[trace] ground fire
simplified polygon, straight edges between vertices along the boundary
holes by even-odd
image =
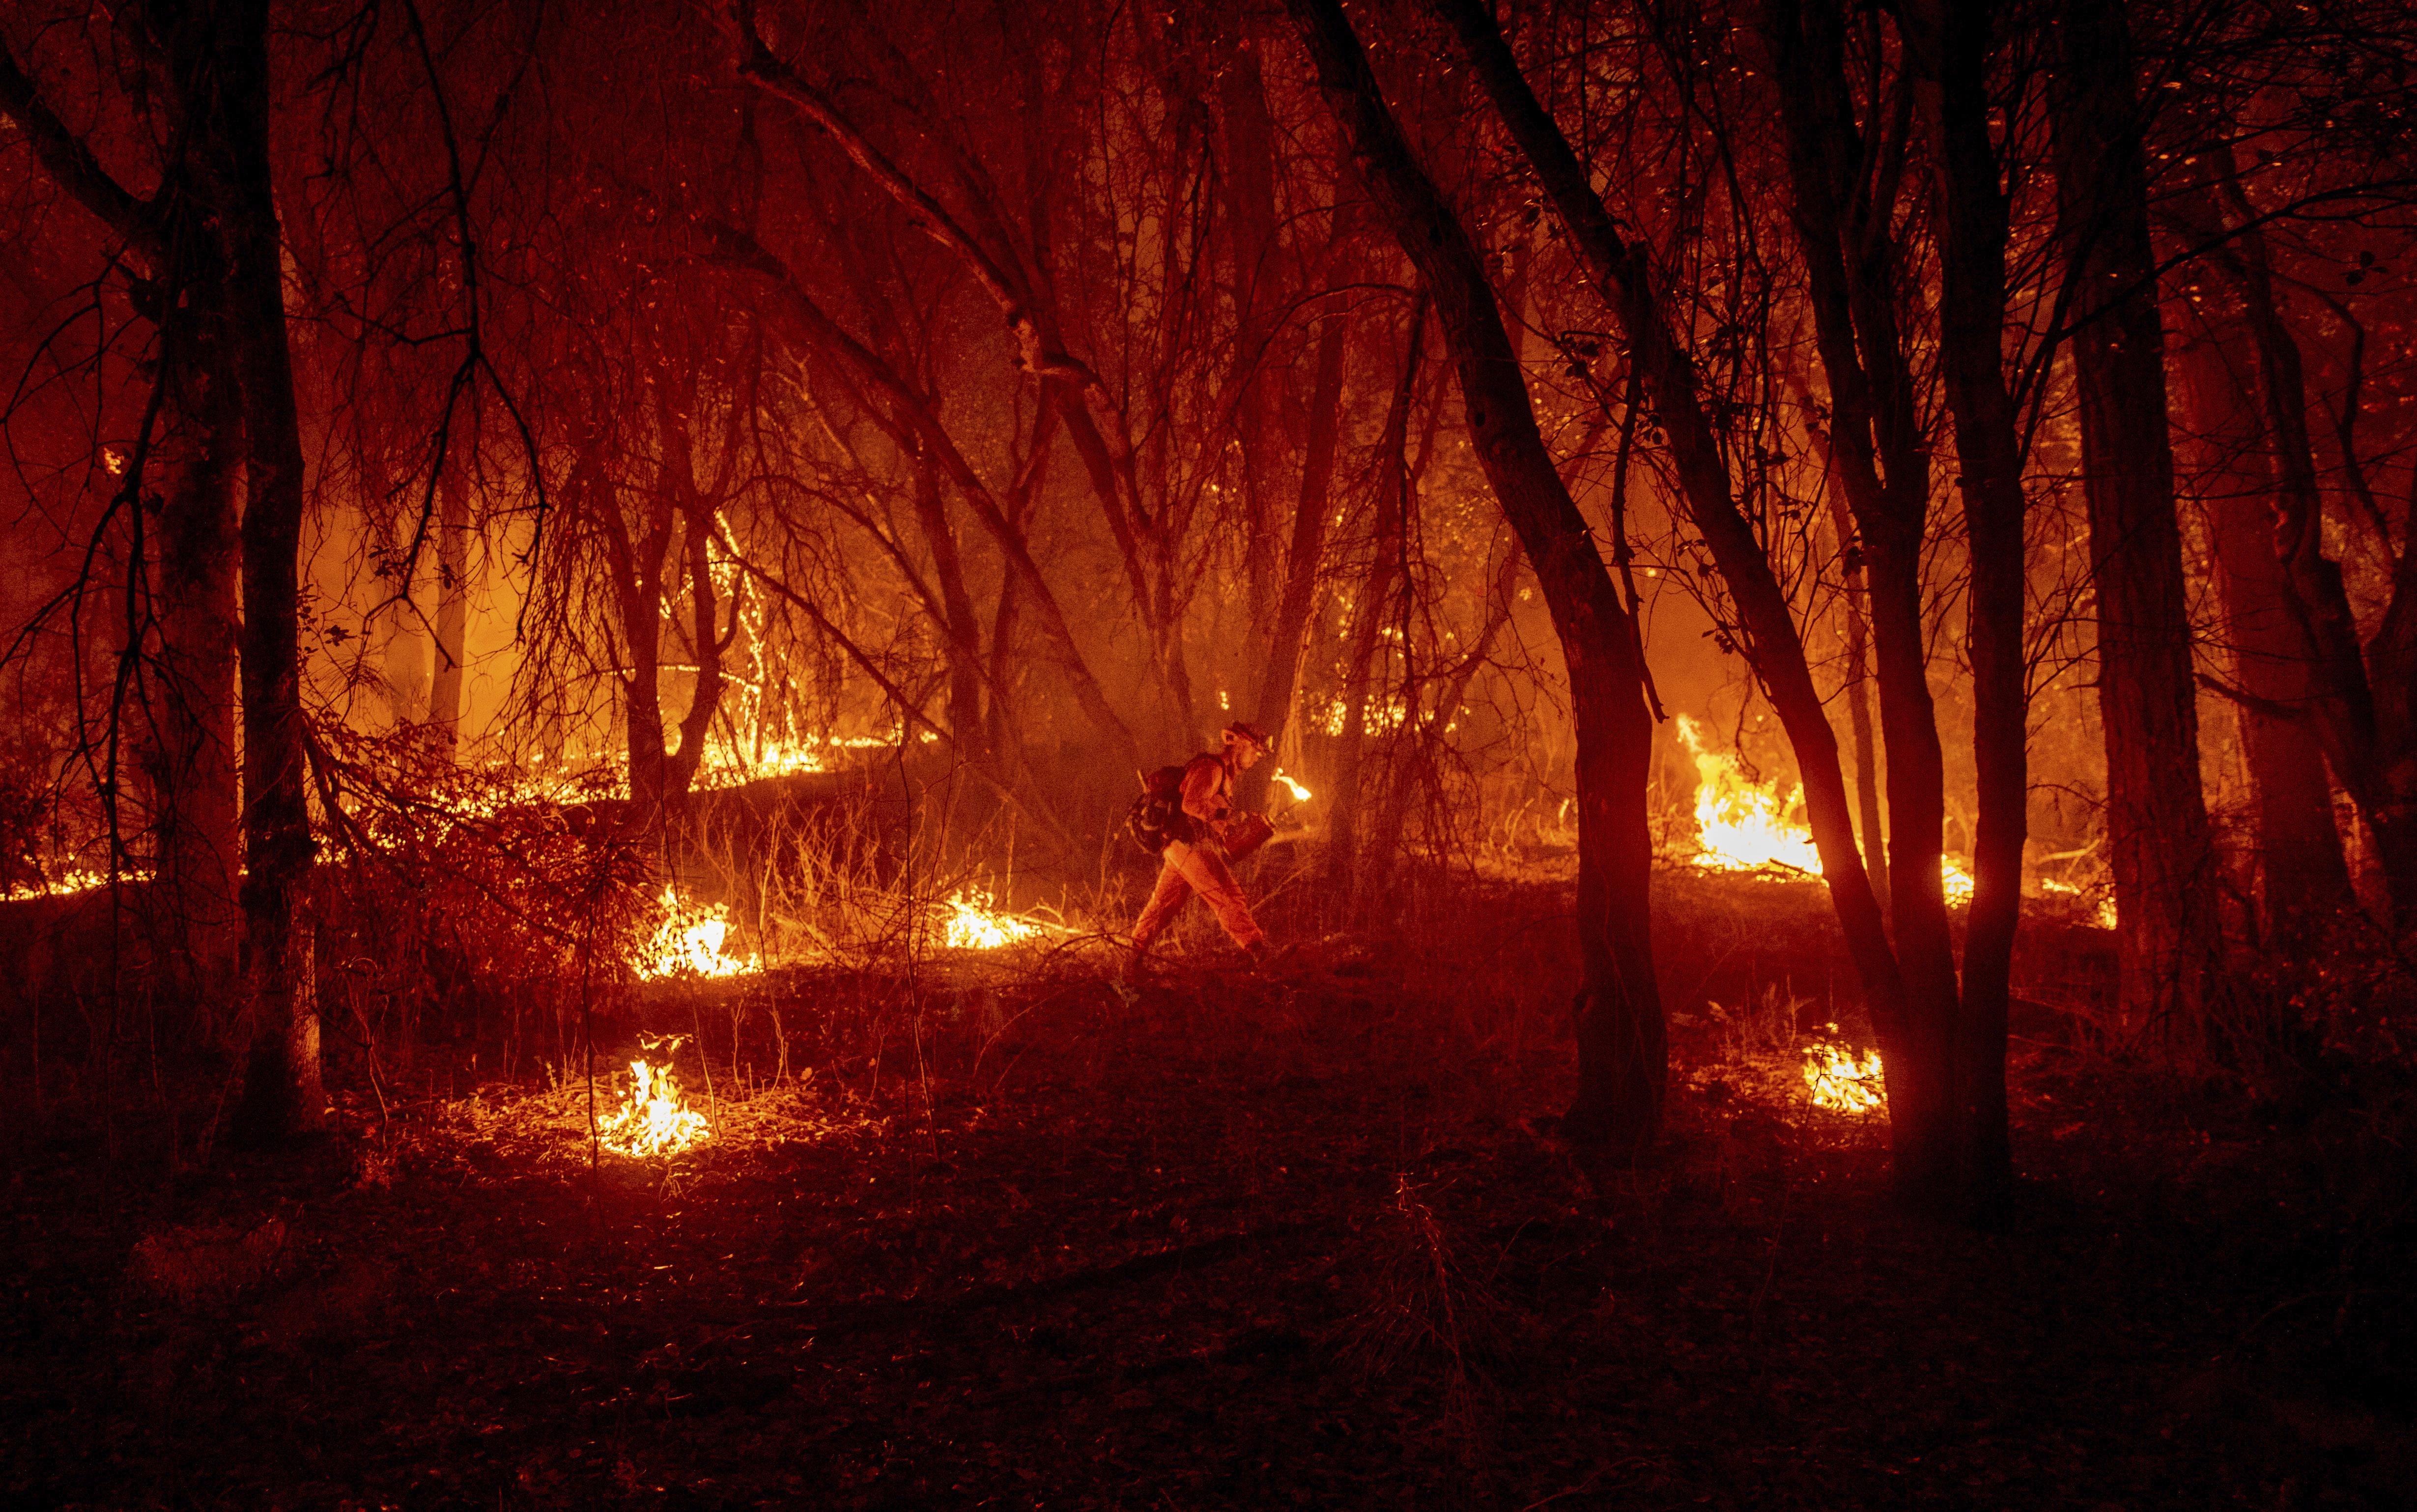
[[[667,1157],[692,1150],[707,1139],[710,1129],[705,1115],[688,1107],[668,1061],[660,1065],[642,1058],[630,1061],[630,1086],[620,1106],[597,1122],[597,1136],[603,1149],[633,1158]]]
[[[1,1502],[55,1508],[2399,1508],[2417,1478],[2417,8],[2383,0],[12,0],[0,19],[0,1040]]]
[[[634,964],[641,978],[685,976],[710,978],[735,976],[754,970],[755,961],[725,954],[722,948],[729,933],[726,905],[701,906],[683,901],[674,888],[666,884],[659,901],[663,921],[651,937],[637,947]]]
[[[1876,1111],[1885,1105],[1882,1061],[1877,1050],[1857,1054],[1851,1047],[1830,1038],[1808,1045],[1803,1051],[1803,1079],[1816,1106],[1837,1112],[1861,1114]],[[1827,1034],[1835,1036],[1836,1025],[1826,1026]]]
[[[989,950],[1018,942],[1045,937],[1051,930],[1046,923],[997,910],[989,890],[970,886],[950,896],[945,903],[944,944],[949,949]]]

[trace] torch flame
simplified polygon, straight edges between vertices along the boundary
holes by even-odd
[[[1851,1047],[1832,1039],[1805,1047],[1803,1077],[1816,1105],[1837,1112],[1861,1114],[1877,1110],[1885,1104],[1882,1060],[1876,1048],[1857,1058]],[[1828,1030],[1834,1034],[1835,1025],[1829,1025]]]
[[[642,1058],[631,1061],[632,1086],[622,1107],[598,1124],[598,1137],[602,1147],[620,1154],[643,1158],[676,1154],[702,1143],[709,1128],[704,1115],[687,1107],[668,1063],[657,1067]]]
[[[946,900],[950,912],[945,924],[944,947],[951,949],[993,949],[1043,934],[1048,926],[1037,922],[996,910],[989,890],[968,887]]]
[[[1273,773],[1273,780],[1286,788],[1296,802],[1305,802],[1315,797],[1311,790],[1279,769]]]

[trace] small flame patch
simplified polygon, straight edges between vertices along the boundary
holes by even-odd
[[[709,1123],[702,1113],[688,1107],[668,1062],[658,1066],[642,1058],[631,1061],[631,1087],[624,1105],[598,1124],[598,1137],[602,1147],[616,1153],[638,1158],[665,1157],[692,1149],[707,1138]]]
[[[726,955],[722,949],[728,934],[727,907],[722,905],[702,906],[681,902],[674,889],[667,884],[660,901],[667,918],[651,938],[639,948],[634,964],[640,977],[649,980],[671,976],[726,977],[737,975],[756,970],[755,959]]]
[[[1885,1106],[1882,1059],[1876,1048],[1858,1057],[1852,1047],[1835,1040],[1823,1040],[1805,1046],[1803,1076],[1815,1105],[1833,1111],[1855,1114],[1870,1113]],[[1834,1034],[1834,1024],[1826,1028]]]
[[[994,949],[1045,934],[1046,924],[996,909],[993,895],[987,889],[968,887],[950,896],[945,903],[950,911],[945,923],[944,948],[980,950]]]

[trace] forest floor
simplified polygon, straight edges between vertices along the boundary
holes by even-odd
[[[2408,1078],[2359,1066],[2266,1098],[2144,1076],[2090,1031],[2087,943],[2034,948],[2013,1066],[2019,1200],[1989,1232],[1908,1217],[1886,1198],[1885,1122],[1811,1106],[1797,1035],[1828,1020],[1837,955],[1815,889],[1677,877],[1663,891],[1665,985],[1677,1020],[1667,1140],[1651,1164],[1614,1175],[1581,1171],[1551,1135],[1572,1075],[1551,890],[1489,888],[1400,938],[1307,939],[1272,973],[1244,973],[1206,943],[1130,999],[1092,955],[923,962],[913,977],[798,972],[655,995],[643,1018],[703,1034],[679,1063],[714,1136],[671,1161],[589,1160],[583,1083],[474,1085],[459,1061],[339,1077],[340,1132],[302,1152],[176,1164],[191,1130],[69,1102],[12,1120],[0,1280],[0,1451],[11,1505],[111,1507],[2405,1507],[2417,1498],[2417,1274]],[[778,1022],[793,1076],[773,1077],[765,1027]]]

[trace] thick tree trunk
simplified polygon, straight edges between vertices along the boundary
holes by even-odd
[[[2188,1056],[2203,1044],[2208,995],[2221,965],[2212,843],[2199,776],[2196,687],[2169,436],[2162,323],[2159,317],[2131,41],[2120,0],[2069,0],[2063,17],[2054,126],[2064,254],[2077,280],[2071,354],[2076,385],[2098,633],[2098,695],[2107,765],[2106,823],[2118,908],[2119,1009],[2125,1022]]]
[[[242,688],[246,791],[243,984],[252,1019],[251,1049],[236,1132],[255,1143],[322,1129],[328,1107],[322,1089],[312,929],[304,906],[313,849],[305,787],[305,715],[301,705],[298,632],[298,555],[305,497],[304,466],[282,299],[281,246],[268,145],[269,88],[266,0],[224,0],[214,16],[212,65],[226,153],[226,202],[221,210],[229,272],[229,344],[243,389],[248,494],[241,531],[243,560]]]
[[[2292,619],[2305,649],[2316,724],[2333,771],[2365,821],[2389,888],[2395,925],[2402,933],[2417,927],[2417,733],[2383,714],[2405,704],[2405,697],[2380,700],[2372,682],[2340,564],[2324,550],[2324,504],[2309,434],[2303,361],[2280,303],[2264,237],[2226,157],[2218,157],[2218,171],[2241,223],[2233,243],[2239,254],[2222,262],[2239,282],[2245,319],[2257,351],[2266,420],[2271,429],[2277,479],[2274,543]],[[2394,574],[2394,603],[2383,618],[2388,628],[2413,609],[2404,589],[2413,560],[2406,550]]]
[[[1235,428],[1241,459],[1248,608],[1254,629],[1271,621],[1279,590],[1281,510],[1275,499],[1271,410],[1277,375],[1264,370],[1272,313],[1282,313],[1275,285],[1276,222],[1274,138],[1257,52],[1247,37],[1230,39],[1217,78],[1224,154],[1220,181],[1225,211],[1222,234],[1235,328]]]
[[[2200,494],[2217,568],[2215,575],[2237,690],[2246,761],[2254,793],[2264,933],[2288,957],[2303,959],[2321,940],[2322,922],[2355,904],[2336,823],[2322,744],[2313,730],[2312,690],[2304,643],[2291,619],[2287,585],[2274,552],[2274,480],[2267,453],[2269,429],[2216,338],[2209,336],[2181,346],[2177,361],[2192,431],[2201,438]]]
[[[1816,333],[1831,396],[1830,462],[1859,527],[1887,761],[1889,921],[1903,1001],[1893,1022],[1874,1006],[1888,1077],[1895,1177],[1902,1194],[1927,1206],[1967,1203],[1953,1153],[1958,1143],[1956,1031],[1965,1015],[1942,881],[1946,769],[1929,686],[1923,578],[1930,473],[1903,321],[1904,298],[1893,225],[1911,110],[1904,74],[1892,97],[1872,99],[1860,125],[1845,73],[1845,16],[1835,4],[1766,0],[1762,25],[1771,52],[1787,145],[1792,219],[1806,263]]]
[[[1951,1140],[1925,1153],[1926,1168],[1910,1173],[1915,1182],[1984,1208],[1999,1203],[2011,1182],[2004,1077],[2006,1026],[2027,817],[2024,493],[2016,418],[2003,370],[2008,211],[1989,133],[1986,74],[1992,20],[1987,5],[1926,2],[1912,8],[1909,39],[1922,69],[1938,184],[1941,370],[1956,438],[1969,562],[1968,654],[1972,667],[1978,815],[1974,857],[1975,894],[1968,916],[1960,1017],[1941,1027],[1951,1075]]]
[[[175,985],[206,1022],[237,979],[243,924],[238,896],[242,831],[236,730],[240,574],[236,486],[243,435],[241,391],[224,366],[222,290],[214,282],[192,292],[182,338],[170,477],[163,513],[156,590],[166,608],[160,656],[158,848],[160,923]]]
[[[1652,740],[1635,635],[1586,525],[1542,441],[1524,379],[1470,237],[1421,168],[1387,105],[1337,0],[1286,0],[1361,178],[1430,292],[1460,381],[1470,438],[1482,468],[1534,566],[1563,648],[1576,730],[1580,855],[1577,927],[1586,985],[1578,1023],[1579,1089],[1566,1125],[1572,1138],[1626,1156],[1645,1150],[1658,1131],[1667,1068],[1666,1035],[1650,946],[1650,841],[1645,802]]]

